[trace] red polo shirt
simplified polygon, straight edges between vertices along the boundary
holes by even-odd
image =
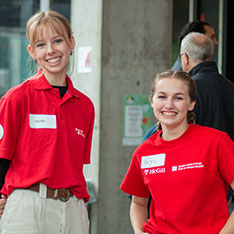
[[[2,98],[0,102],[0,158],[11,160],[10,167],[6,175],[5,184],[0,192],[8,196],[15,188],[24,188],[36,183],[43,183],[52,188],[69,188],[79,198],[83,198],[86,202],[89,197],[86,188],[86,184],[83,172],[83,164],[90,164],[90,153],[94,120],[94,108],[92,103],[88,97],[74,88],[69,77],[66,77],[68,88],[67,93],[60,99],[59,90],[52,87],[45,78],[44,75],[38,73],[37,75],[8,91]]]

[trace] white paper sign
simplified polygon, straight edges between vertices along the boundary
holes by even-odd
[[[83,46],[78,48],[78,73],[91,73],[92,71],[92,66],[91,68],[92,60],[92,47],[90,46]]]

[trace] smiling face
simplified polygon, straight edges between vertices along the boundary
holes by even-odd
[[[75,46],[75,42],[72,33],[68,20],[62,15],[57,12],[53,11],[49,11],[45,12],[39,12],[33,15],[27,22],[26,31],[26,35],[30,43],[28,46],[28,51],[31,57],[37,61],[37,63],[41,69],[49,83],[53,85],[57,85],[61,86],[66,84],[66,73],[70,54],[73,50]]]
[[[33,46],[31,45],[28,46],[28,50],[30,54],[33,58],[37,60],[38,65],[42,68],[42,70],[45,75],[45,77],[49,79],[50,76],[57,75],[64,77],[66,73],[71,51],[74,49],[74,41],[73,37],[67,41],[63,35],[61,35],[51,28],[46,26],[42,26],[39,28],[39,32],[36,38]]]
[[[189,88],[187,84],[183,81],[177,78],[171,77],[162,78],[157,80],[155,84],[155,90],[153,95],[151,99],[151,105],[153,109],[156,118],[161,124],[163,130],[165,129],[176,130],[184,132],[188,125],[187,116],[188,111],[194,110],[195,101],[191,101],[189,94]]]

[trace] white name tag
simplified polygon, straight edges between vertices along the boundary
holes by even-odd
[[[31,128],[40,128],[45,129],[47,128],[52,129],[56,129],[56,115],[52,115],[38,114],[29,114],[29,124]]]
[[[155,167],[164,166],[165,164],[165,154],[156,154],[158,155],[143,156],[141,160],[141,167],[142,169],[146,168],[150,168]]]

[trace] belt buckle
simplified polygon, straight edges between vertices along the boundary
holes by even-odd
[[[58,197],[60,201],[64,202],[68,201],[71,196],[71,194],[70,190],[66,188],[67,189],[58,189]],[[66,196],[63,195],[66,193]]]

